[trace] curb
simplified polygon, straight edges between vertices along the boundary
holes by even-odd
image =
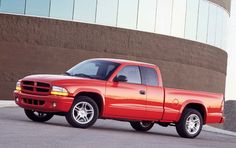
[[[1,100],[0,103],[0,108],[7,107],[16,107],[17,105],[16,106],[15,101],[11,101],[3,100],[5,101]]]
[[[226,135],[231,136],[235,136],[236,138],[236,132],[229,131],[217,128],[206,125],[204,126],[203,127],[203,131],[211,132],[214,133]]]

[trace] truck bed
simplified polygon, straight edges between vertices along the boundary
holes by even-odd
[[[217,122],[217,123],[221,122],[222,118],[223,111],[222,106],[224,101],[223,96],[223,94],[212,93],[199,91],[194,91],[178,89],[168,88],[164,88],[165,94],[164,112],[162,120],[166,121],[170,121],[172,122],[173,120],[177,122],[179,119],[181,114],[186,106],[190,104],[188,103],[201,105],[205,115],[207,115],[203,118],[205,119],[205,123],[213,123]]]

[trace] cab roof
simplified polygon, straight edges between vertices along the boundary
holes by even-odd
[[[148,63],[136,61],[128,60],[121,59],[107,58],[96,58],[92,59],[89,60],[99,60],[110,61],[122,64],[127,64],[125,63],[133,64],[144,65],[155,66],[156,68],[156,65]]]

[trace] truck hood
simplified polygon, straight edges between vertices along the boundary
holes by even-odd
[[[61,75],[55,75],[41,74],[39,75],[33,75],[27,76],[22,79],[22,81],[32,81],[37,82],[46,83],[52,86],[57,86],[65,88],[69,91],[70,95],[71,96],[75,96],[78,92],[83,90],[84,89],[91,91],[101,93],[99,92],[104,92],[105,90],[106,81],[94,79],[84,78],[71,76]]]
[[[69,85],[78,84],[78,82],[83,82],[94,81],[92,82],[96,81],[100,81],[102,80],[98,80],[86,78],[77,77],[62,75],[53,75],[45,74],[41,74],[39,75],[33,75],[27,76],[22,79],[24,81],[34,81],[48,83],[52,85]]]

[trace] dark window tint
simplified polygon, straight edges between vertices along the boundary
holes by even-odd
[[[144,84],[151,86],[158,86],[158,77],[155,69],[151,68],[143,67],[141,67],[142,76]]]
[[[135,66],[126,66],[128,67],[124,67],[118,74],[117,77],[121,75],[126,76],[127,78],[127,82],[130,83],[141,84],[141,78],[140,74],[139,67]]]
[[[66,72],[67,75],[82,77],[85,77],[94,79],[107,80],[110,76],[120,64],[108,61],[98,60],[89,60],[78,64]]]

